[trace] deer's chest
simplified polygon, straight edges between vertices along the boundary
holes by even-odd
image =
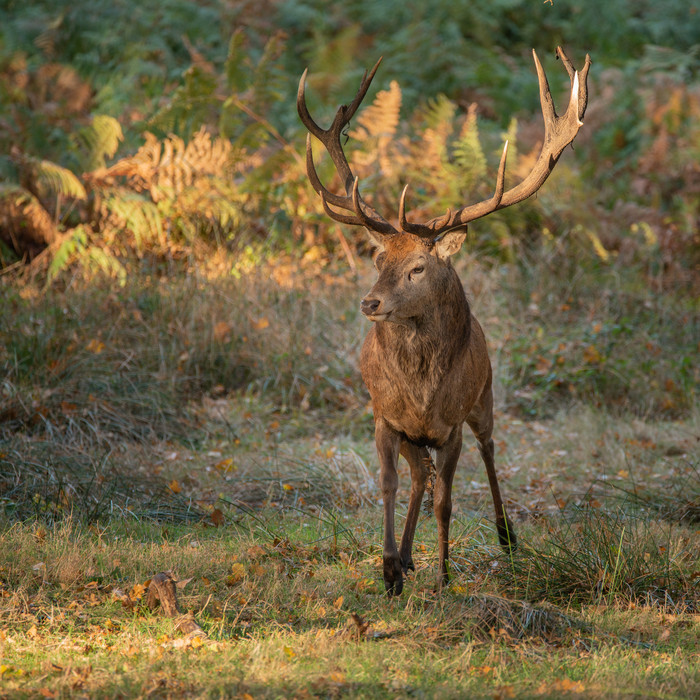
[[[413,442],[438,447],[446,442],[456,425],[462,423],[469,409],[465,405],[465,394],[462,375],[455,363],[437,362],[435,358],[398,358],[385,356],[382,361],[368,362],[363,368],[363,377],[372,397],[375,415],[379,415],[395,429]]]

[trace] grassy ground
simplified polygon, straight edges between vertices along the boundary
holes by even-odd
[[[700,693],[698,493],[698,415],[686,362],[696,331],[677,322],[688,310],[663,295],[628,321],[625,342],[608,344],[581,335],[581,313],[590,327],[611,328],[642,294],[616,272],[623,299],[603,304],[589,289],[600,270],[578,276],[575,302],[563,302],[537,269],[487,270],[472,260],[461,264],[477,312],[490,335],[499,407],[496,419],[497,466],[522,545],[511,559],[497,549],[485,476],[472,439],[466,438],[455,486],[450,587],[439,596],[433,590],[436,560],[434,519],[426,515],[418,524],[415,571],[399,601],[385,598],[381,578],[381,520],[370,408],[356,371],[357,354],[364,328],[355,308],[373,273],[361,263],[358,278],[316,261],[306,269],[281,260],[271,268],[223,277],[214,269],[168,282],[139,277],[123,290],[96,283],[41,295],[8,286],[1,326],[5,367],[0,473],[3,516],[0,549],[0,694],[9,697],[338,697],[692,697]],[[207,636],[179,634],[173,620],[145,605],[146,583],[161,570],[190,581],[178,593],[182,611],[191,611]],[[673,381],[636,395],[644,371],[636,365],[675,327],[676,354],[653,368]],[[402,463],[399,520],[405,512],[410,475]],[[603,380],[626,371],[628,406],[614,381]]]

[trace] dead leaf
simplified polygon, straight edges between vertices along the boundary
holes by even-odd
[[[220,509],[216,508],[212,511],[210,516],[211,520],[215,527],[220,527],[224,525],[226,521],[225,517],[223,513]]]
[[[103,342],[96,339],[92,339],[86,346],[87,350],[95,354],[99,354],[103,352],[105,348],[105,344]]]
[[[214,325],[213,331],[213,335],[216,342],[228,342],[230,339],[230,334],[232,330],[232,326],[228,322],[224,321],[220,321]]]
[[[266,551],[264,548],[259,545],[252,545],[247,551],[248,556],[253,560],[265,555]]]
[[[554,691],[561,692],[578,693],[582,693],[586,690],[584,684],[580,681],[574,681],[565,677],[564,679],[556,679],[548,685],[547,683],[542,683],[538,689],[539,694],[550,694]]]
[[[237,562],[232,565],[231,569],[231,573],[227,577],[225,582],[227,586],[232,586],[236,584],[241,580],[242,580],[246,573],[245,566],[239,562]]]

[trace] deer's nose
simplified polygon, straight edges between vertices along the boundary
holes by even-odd
[[[361,310],[365,315],[370,316],[375,315],[381,303],[380,300],[373,298],[364,298],[361,302]]]

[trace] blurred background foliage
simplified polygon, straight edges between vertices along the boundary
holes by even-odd
[[[700,12],[687,1],[538,2],[534,0],[496,0],[490,3],[389,0],[328,5],[320,1],[242,2],[169,0],[164,3],[35,1],[30,3],[7,0],[0,9],[0,136],[4,263],[38,251],[74,230],[69,257],[63,249],[55,272],[91,245],[121,262],[127,248],[143,255],[151,244],[162,252],[163,243],[246,243],[262,237],[272,246],[295,246],[300,236],[325,239],[328,226],[299,166],[304,136],[293,105],[298,76],[309,65],[309,98],[314,112],[329,119],[337,105],[353,96],[363,69],[385,56],[373,93],[394,84],[394,101],[383,108],[401,111],[384,132],[349,142],[349,151],[357,150],[364,187],[391,214],[404,181],[413,182],[412,204],[427,214],[485,194],[492,187],[494,160],[506,132],[515,141],[521,158],[510,158],[513,176],[521,175],[540,136],[536,80],[529,51],[537,49],[556,92],[565,94],[565,73],[554,62],[554,48],[561,43],[581,65],[586,51],[592,53],[591,106],[584,131],[556,175],[566,197],[550,186],[539,200],[473,227],[487,253],[512,259],[516,246],[548,229],[555,237],[579,223],[613,252],[629,244],[630,226],[646,222],[662,246],[675,246],[692,235],[698,223]],[[150,147],[151,173],[183,176],[154,197],[148,177],[135,183],[124,162]],[[184,146],[203,132],[227,154],[213,165],[204,153],[190,160]],[[24,249],[10,232],[21,215],[35,236]],[[182,191],[196,180],[205,192],[184,202]]]
[[[528,330],[520,334],[492,325],[492,337],[509,349],[500,374],[511,404],[529,412],[544,410],[560,396],[623,404],[639,412],[683,413],[695,403],[697,373],[700,237],[700,10],[687,0],[610,0],[568,1],[366,0],[330,4],[316,0],[166,0],[157,3],[132,0],[6,0],[0,6],[0,260],[7,316],[3,316],[6,416],[17,416],[22,381],[60,382],[55,367],[74,367],[71,315],[50,313],[51,296],[85,283],[107,309],[114,303],[114,283],[121,306],[133,310],[118,323],[167,324],[168,352],[141,353],[121,368],[138,364],[138,377],[170,377],[145,404],[177,406],[180,396],[239,386],[274,387],[281,405],[361,407],[362,398],[342,398],[348,375],[359,384],[350,349],[358,338],[325,343],[322,379],[316,372],[318,346],[311,339],[333,335],[314,326],[295,357],[277,346],[273,354],[241,352],[298,294],[256,289],[252,294],[269,300],[268,310],[242,311],[235,332],[225,332],[221,299],[205,330],[199,304],[216,305],[195,281],[214,266],[234,286],[244,270],[285,259],[271,276],[311,275],[329,261],[353,268],[368,248],[361,230],[342,229],[328,219],[305,178],[303,132],[294,103],[299,76],[309,66],[307,95],[311,111],[322,124],[354,95],[363,71],[385,57],[374,84],[351,128],[346,148],[368,198],[386,217],[395,219],[400,190],[409,181],[412,218],[430,218],[450,207],[490,196],[503,140],[510,139],[508,176],[511,185],[527,172],[538,152],[542,130],[531,49],[537,49],[560,105],[568,93],[568,77],[555,58],[555,46],[562,45],[577,67],[591,53],[590,99],[585,126],[537,197],[470,226],[470,249],[487,269],[502,269],[505,300],[496,313]],[[31,330],[41,305],[55,336],[32,341],[11,336],[18,323]],[[94,390],[84,387],[75,396],[52,399],[56,406],[94,405]],[[161,280],[186,272],[194,277],[186,291],[164,293]],[[97,338],[102,315],[87,312],[75,317]],[[321,179],[338,188],[331,164],[318,153]],[[33,341],[58,355],[40,370]],[[108,362],[98,345],[81,350],[90,363]],[[27,300],[26,286],[39,284],[50,301]],[[172,298],[185,303],[184,321],[178,321]],[[226,287],[225,300],[246,293]],[[183,370],[187,377],[175,390],[171,385]]]

